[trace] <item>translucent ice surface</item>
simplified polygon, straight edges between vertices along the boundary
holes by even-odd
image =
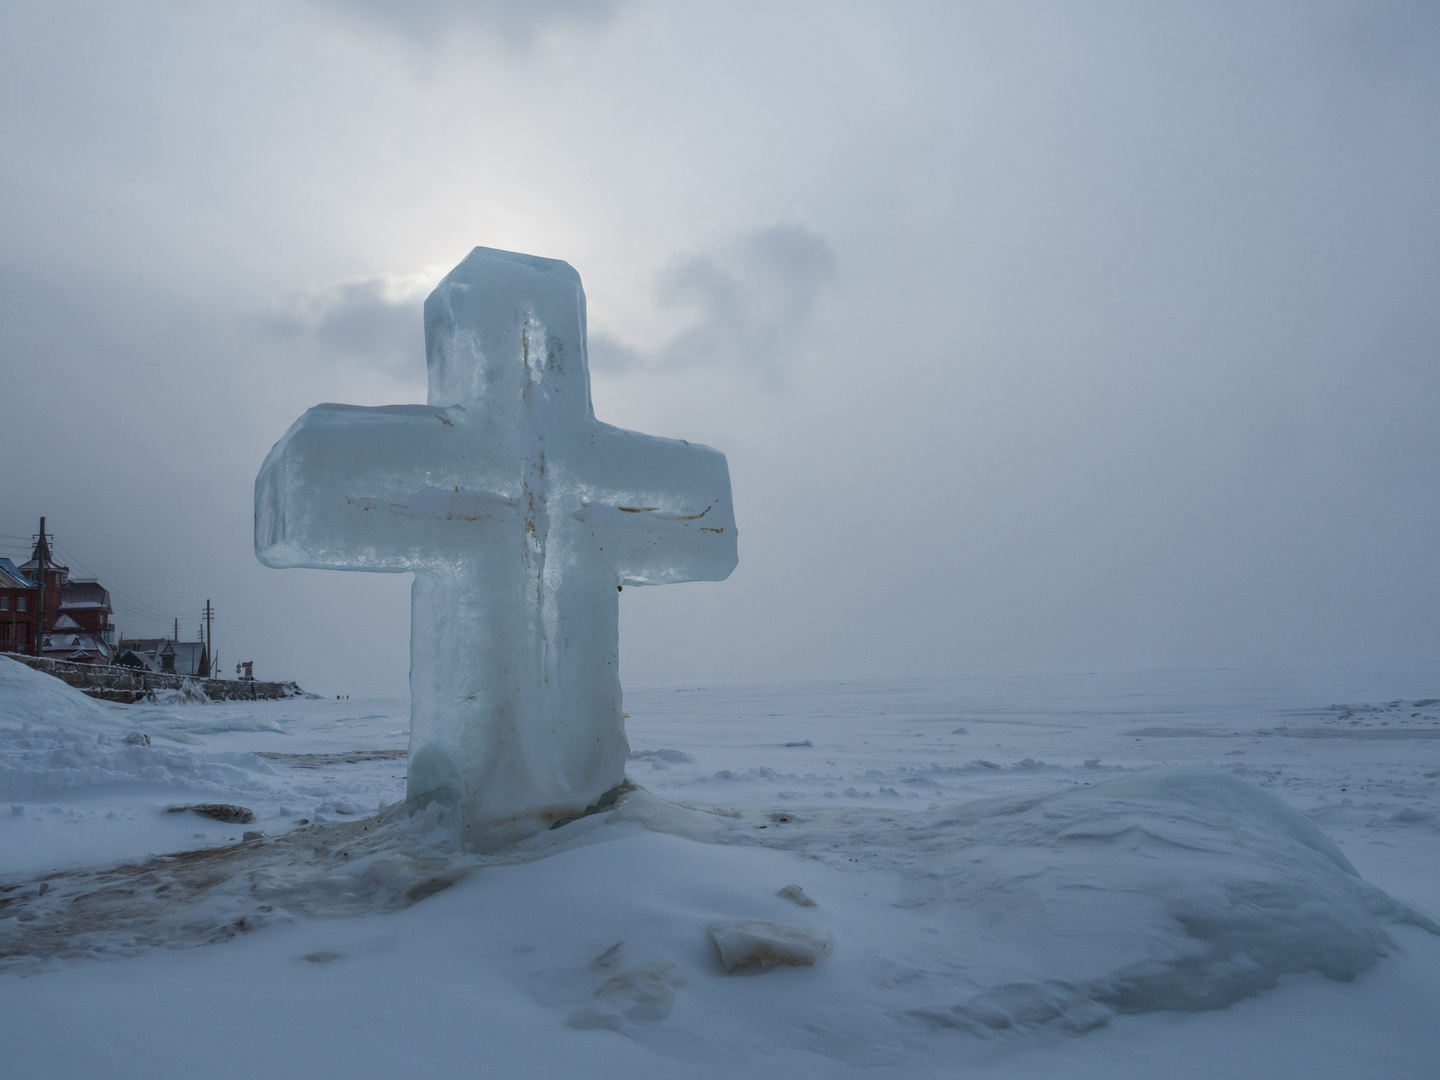
[[[478,247],[438,285],[425,304],[429,403],[375,408],[328,404],[310,409],[272,450],[256,479],[256,555],[268,566],[413,573],[411,668],[412,721],[407,802],[413,811],[440,802],[466,847],[490,849],[579,813],[623,780],[627,755],[618,676],[618,586],[725,579],[736,565],[736,536],[726,459],[712,448],[618,429],[594,419],[587,366],[585,298],[578,274],[564,262]]]

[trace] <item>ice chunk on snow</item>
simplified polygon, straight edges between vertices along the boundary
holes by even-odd
[[[153,704],[170,705],[195,704],[206,704],[210,702],[208,696],[198,684],[186,681],[180,688],[154,688],[145,695],[145,700]]]
[[[816,906],[816,902],[805,892],[801,886],[794,884],[784,886],[775,894],[782,898],[788,899],[803,907],[811,907]]]
[[[829,955],[831,947],[828,932],[823,929],[788,926],[760,920],[717,922],[710,927],[710,935],[716,946],[723,968],[728,972],[768,969],[777,966],[812,966],[819,960]]]
[[[411,660],[412,723],[407,804],[413,813],[439,802],[468,847],[487,850],[577,813],[623,781],[627,756],[618,675],[618,586],[725,579],[736,564],[736,539],[726,458],[705,446],[628,432],[596,421],[591,404],[586,354],[584,294],[576,271],[562,262],[478,247],[438,285],[425,304],[429,404],[372,408],[325,404],[308,411],[273,449],[256,479],[256,555],[268,566],[413,573]]]

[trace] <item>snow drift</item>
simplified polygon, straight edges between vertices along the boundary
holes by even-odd
[[[220,795],[257,790],[257,774],[273,773],[273,769],[252,755],[227,755],[229,761],[202,758],[187,750],[153,744],[141,717],[110,710],[56,678],[0,656],[0,802],[22,803],[58,798],[63,793],[106,787],[134,786]]]
[[[104,707],[52,675],[38,671],[8,657],[0,656],[0,731],[7,732],[33,725],[64,729],[71,732],[112,733],[121,729],[121,725]]]
[[[897,1005],[924,1022],[985,1032],[1047,1024],[1078,1032],[1100,1025],[1113,1013],[1221,1008],[1275,984],[1285,974],[1314,971],[1333,979],[1351,980],[1394,946],[1384,924],[1409,923],[1440,935],[1435,922],[1366,882],[1316,826],[1282,800],[1231,774],[1207,770],[1154,770],[1036,798],[983,800],[911,815],[866,811],[746,815],[739,820],[687,811],[638,791],[611,817],[713,843],[760,845],[790,850],[863,879],[894,875],[898,896],[893,907],[923,921],[932,936],[913,952],[894,956]]]

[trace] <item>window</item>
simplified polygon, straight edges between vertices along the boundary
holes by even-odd
[[[0,611],[8,611],[10,608],[10,596],[4,596],[0,598]]]
[[[27,598],[23,596],[17,598],[18,600],[18,611],[23,612],[27,610]]]

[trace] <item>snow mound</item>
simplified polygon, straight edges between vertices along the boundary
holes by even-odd
[[[1231,774],[1202,770],[1157,770],[1038,797],[986,800],[909,815],[870,811],[818,812],[781,825],[773,814],[738,821],[680,808],[638,791],[611,817],[697,841],[780,847],[858,875],[892,874],[900,878],[898,907],[924,919],[939,935],[911,955],[891,957],[903,970],[911,1016],[932,1024],[984,1033],[1044,1024],[1076,1032],[1093,1028],[1115,1013],[1222,1008],[1272,986],[1284,975],[1314,971],[1336,980],[1352,980],[1393,947],[1385,923],[1410,923],[1440,935],[1436,923],[1367,883],[1314,824],[1279,798]]]
[[[186,750],[128,741],[120,734],[93,734],[52,729],[33,728],[27,731],[0,729],[0,802],[39,802],[98,788],[139,787],[231,797],[235,792],[269,790],[254,774],[274,771],[257,758],[251,768],[219,760],[217,754],[205,760]]]
[[[112,732],[122,727],[122,723],[102,706],[54,676],[41,672],[8,657],[0,656],[0,729],[18,729],[33,723],[75,731]]]
[[[20,803],[52,799],[64,794],[104,787],[138,786],[221,795],[256,790],[259,785],[253,773],[274,771],[251,755],[236,756],[251,760],[237,762],[218,760],[223,754],[204,760],[187,751],[151,745],[145,739],[130,735],[134,726],[125,714],[113,713],[57,678],[0,656],[0,801]]]

